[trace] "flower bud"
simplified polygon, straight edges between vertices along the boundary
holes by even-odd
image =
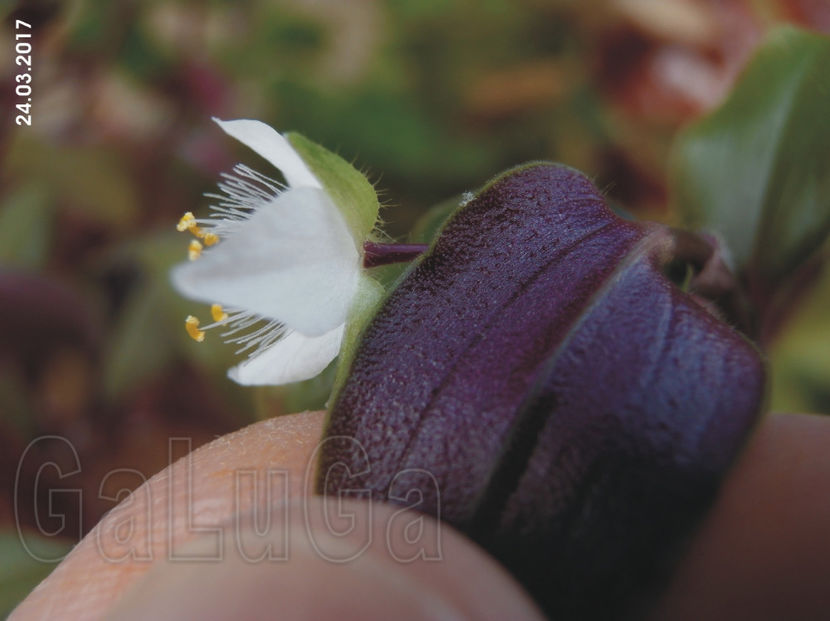
[[[319,489],[326,494],[354,490],[430,513],[467,533],[512,571],[553,618],[620,618],[637,613],[666,575],[682,544],[715,497],[720,482],[762,409],[765,373],[758,351],[747,339],[674,284],[663,272],[676,256],[672,232],[661,225],[624,221],[613,214],[587,178],[570,168],[536,162],[501,175],[455,213],[429,251],[392,292],[365,330],[346,380],[333,402],[321,463]]]

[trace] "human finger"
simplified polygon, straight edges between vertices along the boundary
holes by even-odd
[[[267,533],[227,528],[220,553],[221,562],[159,561],[119,602],[107,617],[114,619],[229,619],[337,620],[347,618],[371,620],[412,619],[534,620],[543,618],[526,593],[497,563],[460,534],[432,518],[389,505],[350,500],[342,504],[316,496],[290,506],[288,513],[271,521]],[[194,559],[211,559],[218,553],[214,541],[200,538],[183,550]]]
[[[248,511],[251,506],[268,502],[266,485],[259,485],[254,492],[248,489],[252,480],[265,481],[271,473],[282,478],[286,499],[301,498],[308,484],[306,477],[311,457],[321,435],[324,418],[324,412],[308,412],[262,421],[227,435],[199,448],[149,479],[102,519],[54,570],[12,613],[11,620],[37,618],[98,619],[116,603],[127,589],[157,562],[177,555],[182,547],[208,530],[215,533],[236,514]]]
[[[788,619],[793,620],[826,618],[830,612],[830,433],[830,417],[784,414],[771,415],[764,419],[725,481],[718,500],[699,530],[653,618],[679,621],[751,619],[755,621]]]

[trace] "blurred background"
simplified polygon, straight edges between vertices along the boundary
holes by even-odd
[[[209,316],[206,308],[175,295],[168,282],[169,266],[186,259],[187,239],[174,228],[183,211],[205,214],[220,174],[241,161],[273,176],[264,161],[222,133],[209,117],[261,119],[282,131],[296,130],[339,153],[367,173],[380,192],[388,234],[403,240],[429,206],[480,185],[502,169],[532,159],[560,160],[589,174],[615,204],[643,218],[673,222],[672,196],[666,186],[666,160],[676,130],[716,106],[767,29],[783,20],[830,33],[830,4],[824,0],[255,0],[233,2],[95,0],[2,2],[0,96],[4,117],[0,135],[0,611],[5,612],[53,566],[35,561],[20,545],[16,523],[36,542],[35,530],[56,535],[40,542],[43,558],[58,558],[121,497],[100,484],[113,469],[134,469],[107,486],[124,493],[169,463],[168,438],[189,438],[197,446],[258,419],[323,405],[330,376],[286,388],[242,389],[224,377],[235,349],[211,333],[201,345],[186,337],[185,315]],[[769,352],[773,373],[772,408],[830,413],[830,279],[825,275]],[[15,125],[14,19],[32,24],[32,127]],[[36,441],[50,435],[68,440]]]

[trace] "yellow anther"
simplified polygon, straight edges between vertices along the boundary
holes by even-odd
[[[199,258],[201,254],[203,247],[199,241],[195,240],[191,240],[188,249],[188,254],[189,260],[193,261]]]
[[[213,304],[211,307],[211,314],[215,322],[220,322],[225,320],[228,318],[228,314],[225,312],[220,304]]]
[[[215,244],[219,241],[219,237],[217,234],[210,232],[204,234],[203,239],[206,246],[211,246]]]
[[[189,230],[196,225],[195,217],[193,216],[192,212],[186,212],[181,218],[178,223],[176,227],[177,231],[182,232]]]
[[[191,212],[186,212],[179,221],[176,227],[179,232],[188,231],[198,238],[201,239],[205,238],[207,234],[199,227],[195,218]],[[216,237],[216,241],[218,241],[218,237]]]
[[[194,316],[190,315],[186,317],[185,325],[186,331],[191,338],[198,342],[202,342],[205,337],[205,332],[199,329],[200,321]]]

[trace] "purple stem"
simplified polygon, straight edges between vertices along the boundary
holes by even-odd
[[[430,247],[426,244],[410,244],[378,243],[366,241],[363,246],[364,250],[364,258],[363,265],[366,269],[401,262],[408,262],[414,260]]]

